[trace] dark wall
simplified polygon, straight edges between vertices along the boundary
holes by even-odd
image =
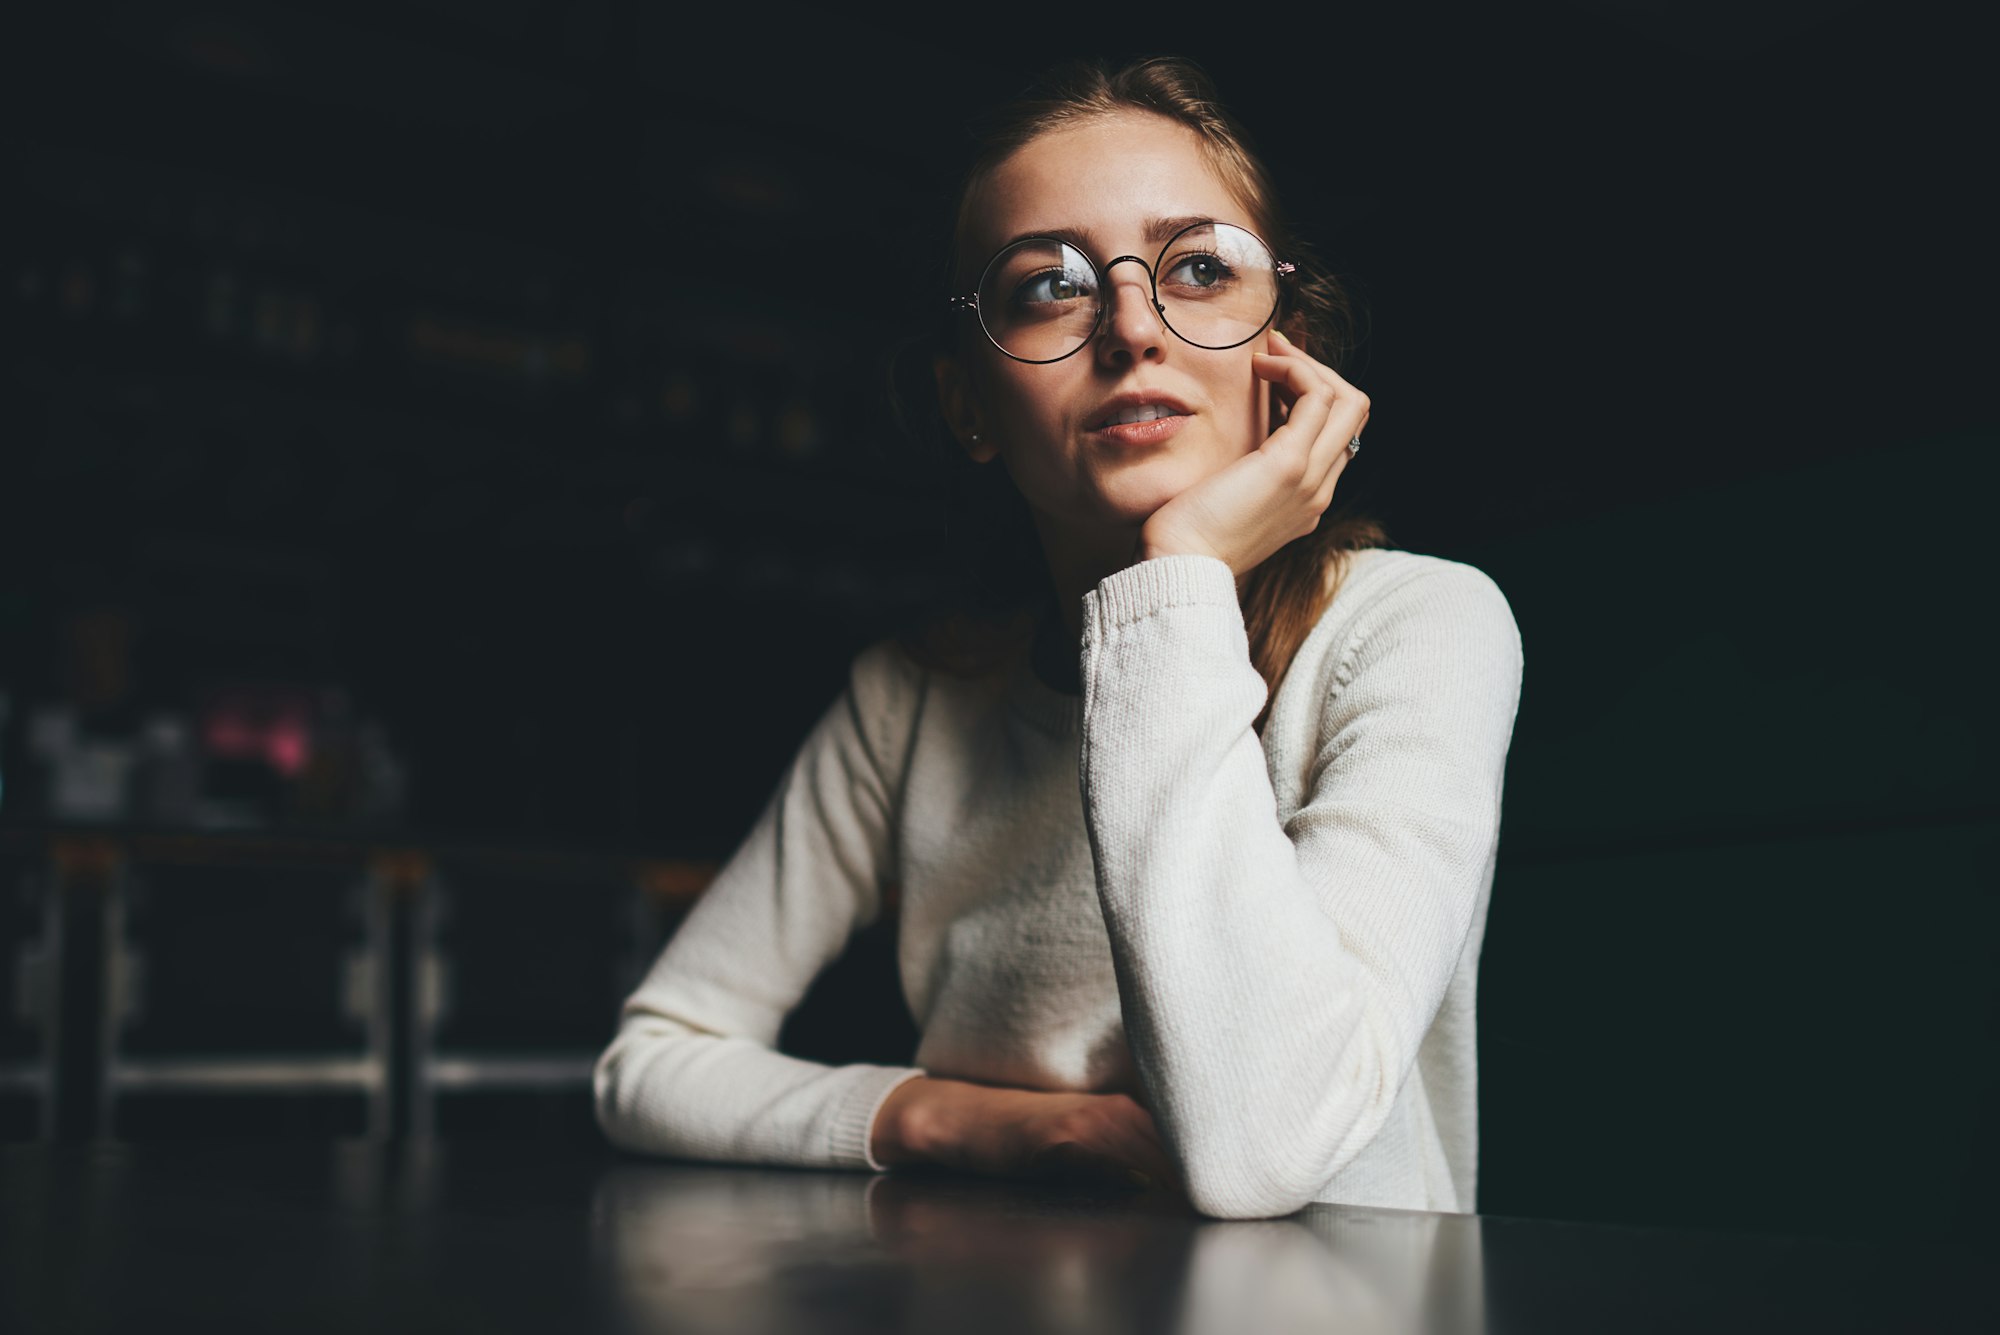
[[[2000,1006],[2000,790],[1990,758],[1999,720],[1991,690],[1991,614],[1981,609],[1985,515],[2000,474],[1990,429],[1912,440],[1550,526],[1483,546],[1470,558],[1510,592],[1528,665],[1505,793],[1503,839],[1481,975],[1482,1209],[1494,1212],[1873,1233],[1983,1228],[1997,1178],[1990,1129],[2000,1118],[1995,1058]]]
[[[24,715],[97,679],[93,725],[108,735],[233,680],[334,684],[387,734],[411,778],[400,827],[415,834],[725,857],[856,652],[922,595],[934,511],[892,439],[882,355],[908,325],[904,302],[831,299],[830,263],[895,287],[951,168],[966,115],[1059,54],[1172,50],[1202,58],[1263,145],[1302,229],[1364,302],[1369,335],[1346,373],[1374,399],[1368,448],[1341,484],[1402,546],[1480,564],[1515,604],[1528,661],[1482,985],[1484,1211],[1860,1231],[1971,1223],[1996,1181],[1979,1129],[1994,1123],[1994,716],[1985,684],[1985,514],[1993,488],[1991,213],[1982,204],[1990,101],[1969,34],[1940,17],[1889,5],[1391,7],[1257,16],[1189,7],[951,17],[929,8],[863,17],[786,4],[687,17],[665,5],[421,4],[73,5],[35,17],[5,52],[10,229],[0,415],[0,687],[14,703],[0,821],[35,815]],[[123,688],[90,675],[107,653],[125,664]]]

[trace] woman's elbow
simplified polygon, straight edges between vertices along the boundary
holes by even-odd
[[[1244,1220],[1280,1217],[1294,1213],[1314,1200],[1319,1182],[1309,1182],[1264,1170],[1264,1166],[1240,1162],[1205,1164],[1198,1160],[1183,1165],[1183,1178],[1189,1203],[1201,1215],[1222,1220]]]
[[[631,1033],[624,1033],[615,1038],[598,1057],[593,1068],[592,1085],[595,1120],[608,1141],[618,1148],[629,1151],[640,1148],[632,1140],[633,1126],[628,1110],[630,1099],[625,1086],[630,1073]]]
[[[1240,1103],[1228,1124],[1220,1120],[1193,1131],[1178,1157],[1190,1204],[1202,1214],[1222,1219],[1274,1218],[1290,1214],[1321,1198],[1328,1182],[1364,1151],[1390,1120],[1399,1081],[1391,1080],[1383,1043],[1368,1041],[1360,1045],[1327,1095],[1296,1102],[1305,1093],[1297,1088],[1269,1091],[1256,1128],[1245,1127]],[[1288,1127],[1294,1131],[1274,1134],[1274,1127]]]
[[[1180,1177],[1188,1190],[1188,1205],[1213,1219],[1275,1219],[1311,1204],[1327,1177],[1305,1166],[1315,1157],[1298,1145],[1285,1145],[1266,1135],[1229,1135],[1225,1137],[1205,1137],[1193,1145],[1184,1145],[1180,1154]]]

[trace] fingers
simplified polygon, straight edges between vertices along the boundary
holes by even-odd
[[[1271,418],[1271,425],[1273,430],[1287,420],[1296,398],[1283,384],[1272,383],[1269,392],[1274,408]],[[1255,359],[1261,357],[1281,357],[1288,351],[1290,346],[1281,333],[1274,327],[1267,331],[1263,348],[1253,354],[1253,372],[1255,367]]]
[[[1334,407],[1334,394],[1329,384],[1297,355],[1256,354],[1252,363],[1253,372],[1260,377],[1274,382],[1291,399],[1284,424],[1272,433],[1264,448],[1273,453],[1296,449],[1309,454],[1312,441],[1320,434]]]
[[[1030,1131],[1031,1144],[1014,1171],[1037,1180],[1082,1181],[1121,1187],[1185,1193],[1177,1163],[1148,1109],[1127,1093],[1070,1097],[1070,1105],[1059,1109],[1052,1120]]]
[[[1352,456],[1347,443],[1362,433],[1372,409],[1368,396],[1272,329],[1266,344],[1285,351],[1253,355],[1253,374],[1271,381],[1294,400],[1284,426],[1273,432],[1264,449],[1286,458],[1298,474],[1299,485],[1309,489],[1320,509],[1330,504],[1334,483]]]
[[[1026,1167],[1026,1176],[1042,1180],[1062,1180],[1080,1176],[1091,1177],[1105,1176],[1110,1161],[1104,1156],[1088,1149],[1075,1141],[1063,1141],[1044,1146],[1031,1156]]]
[[[1149,1160],[1143,1163],[1129,1162],[1146,1156],[1116,1156],[1092,1149],[1072,1140],[1050,1144],[1034,1154],[1027,1167],[1027,1176],[1035,1180],[1095,1182],[1125,1187],[1144,1187],[1161,1180],[1161,1166]]]
[[[1087,1182],[1142,1189],[1157,1187],[1185,1193],[1177,1163],[1161,1144],[1143,1141],[1100,1150],[1075,1141],[1058,1141],[1036,1151],[1024,1166],[1023,1175],[1034,1180],[1065,1182]]]
[[[1357,433],[1361,422],[1365,421],[1370,405],[1368,396],[1336,373],[1273,330],[1268,345],[1283,350],[1253,354],[1253,373],[1278,385],[1280,393],[1295,402],[1317,389],[1331,397],[1334,411],[1346,416],[1351,414]]]
[[[1136,1167],[1151,1179],[1151,1184],[1184,1193],[1177,1161],[1168,1147],[1149,1109],[1135,1100],[1129,1125],[1138,1135]]]

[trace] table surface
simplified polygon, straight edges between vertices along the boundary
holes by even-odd
[[[2000,1330],[1989,1246],[1977,1239],[1867,1243],[1328,1206],[1273,1220],[1212,1221],[1157,1197],[1089,1187],[906,1173],[819,1172],[644,1160],[572,1145],[481,1141],[389,1144],[270,1142],[0,1146],[0,1328],[25,1331],[133,1330],[167,1316],[200,1329],[769,1332],[1033,1332],[1544,1331]]]

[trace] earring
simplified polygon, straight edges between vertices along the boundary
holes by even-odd
[[[978,444],[982,439],[979,433],[971,433],[970,439],[973,444]]]

